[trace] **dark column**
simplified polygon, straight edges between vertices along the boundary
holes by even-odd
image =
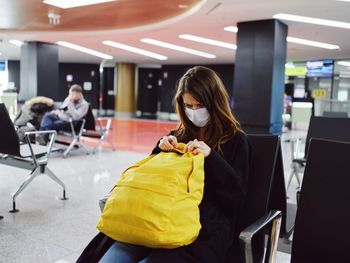
[[[287,26],[277,20],[264,20],[260,21],[255,21],[238,23],[237,48],[236,55],[234,81],[234,114],[241,123],[246,132],[251,133],[267,133],[280,134],[282,130],[283,97],[284,91],[284,71],[286,59],[286,48]]]
[[[59,73],[58,68],[58,46],[54,44],[43,43],[39,42],[28,42],[23,44],[21,48],[20,73],[20,87],[21,87],[19,95],[20,100],[27,100],[37,96],[45,96],[57,100],[59,99],[58,78]]]

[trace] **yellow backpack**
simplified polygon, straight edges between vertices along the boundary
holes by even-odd
[[[174,248],[192,243],[197,237],[201,228],[199,211],[198,207],[203,197],[204,179],[204,154],[195,155],[191,152],[183,154],[182,150],[185,144],[179,143],[178,152],[162,152],[148,157],[125,170],[116,184],[107,201],[97,226],[99,230],[108,236],[118,241],[155,248]]]

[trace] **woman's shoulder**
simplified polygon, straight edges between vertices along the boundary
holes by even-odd
[[[238,138],[242,138],[246,139],[247,137],[247,136],[243,131],[237,130],[234,135],[234,137]]]
[[[247,138],[247,135],[242,131],[237,130],[228,142],[234,143],[233,142],[245,141],[249,140]]]
[[[231,152],[231,153],[237,149],[245,148],[249,148],[249,144],[247,135],[244,132],[240,131],[237,130],[231,138],[220,146],[224,152]]]

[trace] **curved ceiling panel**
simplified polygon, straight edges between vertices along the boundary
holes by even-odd
[[[39,31],[90,31],[123,29],[137,27],[161,22],[184,14],[204,1],[201,0],[154,0],[150,1],[146,0],[121,0],[99,4],[65,9],[58,8],[44,3],[40,0],[32,0],[28,1],[18,0],[13,0],[9,1],[4,1],[0,10],[0,30]],[[59,19],[50,23],[49,13],[59,15]]]

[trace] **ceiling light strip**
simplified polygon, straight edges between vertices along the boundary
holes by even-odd
[[[92,55],[105,59],[113,59],[113,56],[106,54],[90,49],[74,44],[64,41],[58,41],[57,44],[62,46],[70,48],[78,51]]]
[[[277,19],[294,21],[299,22],[314,24],[319,25],[335,27],[341,28],[350,29],[350,23],[337,21],[333,20],[322,19],[295,15],[279,13],[280,14],[273,15],[273,18]]]
[[[44,0],[43,3],[58,7],[64,9],[77,7],[90,5],[99,4],[103,3],[117,1],[115,0],[74,0],[76,1],[70,0]]]
[[[319,42],[308,40],[292,37],[287,37],[287,42],[295,43],[300,44],[317,47],[319,48],[330,49],[339,49],[339,46],[331,44]]]
[[[113,41],[107,40],[101,42],[104,44],[110,46],[128,51],[146,56],[154,58],[160,60],[167,60],[168,58],[168,57],[152,52],[138,48],[127,45]]]
[[[344,66],[350,67],[350,61],[338,61],[337,64]]]
[[[10,43],[17,46],[22,46],[24,42],[19,40],[9,40],[9,44]]]
[[[207,44],[217,46],[226,48],[236,50],[237,48],[238,47],[234,44],[229,43],[215,40],[201,37],[188,34],[183,34],[178,36],[180,38],[193,41]]]
[[[141,39],[141,43],[142,42],[170,49],[175,50],[182,52],[207,58],[216,58],[216,56],[212,54],[196,50],[180,46],[165,42],[152,39],[148,38],[145,38]]]
[[[232,26],[228,26],[224,28],[225,31],[232,32],[238,32],[238,27]]]

